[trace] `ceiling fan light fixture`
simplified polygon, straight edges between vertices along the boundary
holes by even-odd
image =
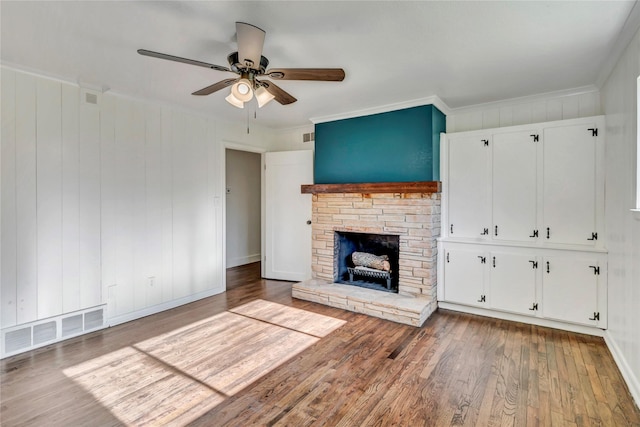
[[[275,96],[269,92],[262,86],[260,86],[255,92],[256,99],[258,103],[259,108],[261,108],[275,98]]]
[[[233,93],[230,93],[225,99],[228,103],[238,108],[244,108],[244,102],[235,97]]]
[[[243,102],[249,102],[253,97],[253,92],[251,83],[247,78],[242,78],[236,83],[232,86],[231,93],[235,98]]]

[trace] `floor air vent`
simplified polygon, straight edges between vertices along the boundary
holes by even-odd
[[[106,306],[100,306],[58,316],[8,328],[2,329],[2,358],[47,345],[89,332],[104,328]]]

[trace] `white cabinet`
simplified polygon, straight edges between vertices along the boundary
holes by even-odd
[[[467,305],[486,307],[486,298],[484,287],[486,269],[485,268],[487,257],[481,246],[472,250],[455,248],[446,250],[444,266],[444,274],[448,285],[445,289],[445,300]]]
[[[450,196],[448,200],[448,206],[449,216],[447,224],[447,233],[451,236],[466,238],[478,238],[489,234],[490,220],[490,205],[489,190],[486,184],[490,177],[489,156],[489,140],[478,134],[471,137],[452,138],[449,147],[449,164],[446,168],[449,172],[447,182]]]
[[[506,243],[543,246],[553,248],[590,247],[602,249],[604,205],[604,174],[603,170],[604,150],[604,118],[589,118],[479,131],[448,135],[443,145],[443,163],[441,167],[443,179],[443,237],[460,241]]]
[[[490,308],[528,315],[535,315],[539,308],[539,302],[536,296],[536,272],[539,267],[539,262],[537,257],[530,254],[518,254],[501,251],[492,251],[491,256],[490,293]]]
[[[579,254],[570,256],[564,255],[545,256],[542,286],[542,302],[541,306],[544,317],[569,322],[601,327],[606,327],[606,294],[603,281],[606,276],[606,264],[597,255]]]
[[[443,293],[439,295],[439,301],[464,306],[480,308],[567,323],[603,328],[607,325],[606,253],[517,247],[478,243],[440,242],[444,261],[440,277],[443,283]]]
[[[573,244],[593,246],[598,236],[596,220],[596,193],[598,189],[596,155],[597,133],[603,131],[594,121],[575,125],[551,127],[544,130],[543,159],[543,216],[545,239],[551,243]]]
[[[438,298],[442,302],[488,314],[494,312],[520,320],[536,318],[559,327],[570,324],[606,328],[606,278],[607,258],[604,238],[604,117],[594,117],[460,133],[447,135],[442,144],[441,169],[443,180],[442,207],[442,236],[438,247],[443,258],[439,261]]]
[[[493,227],[492,232],[494,240],[503,241],[527,241],[536,239],[537,219],[537,151],[540,137],[536,129],[505,133],[494,135],[492,152],[493,156],[492,200]]]

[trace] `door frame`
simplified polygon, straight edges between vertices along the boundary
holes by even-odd
[[[261,185],[260,192],[261,204],[260,219],[261,228],[260,239],[261,261],[264,259],[265,245],[265,155],[267,149],[227,140],[223,140],[222,148],[223,150],[223,158],[221,170],[222,193],[224,196],[222,199],[222,243],[222,261],[223,271],[226,271],[227,252],[226,243],[227,224],[226,211],[226,190],[227,186],[226,179],[226,150],[229,149],[260,154],[260,169]],[[226,274],[223,274],[223,285],[226,292]],[[264,263],[261,262],[261,276],[264,276]]]

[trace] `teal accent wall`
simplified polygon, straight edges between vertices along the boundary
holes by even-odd
[[[316,124],[315,132],[314,184],[430,181],[439,180],[439,133],[445,131],[446,119],[445,115],[432,105],[427,105],[366,116]]]

